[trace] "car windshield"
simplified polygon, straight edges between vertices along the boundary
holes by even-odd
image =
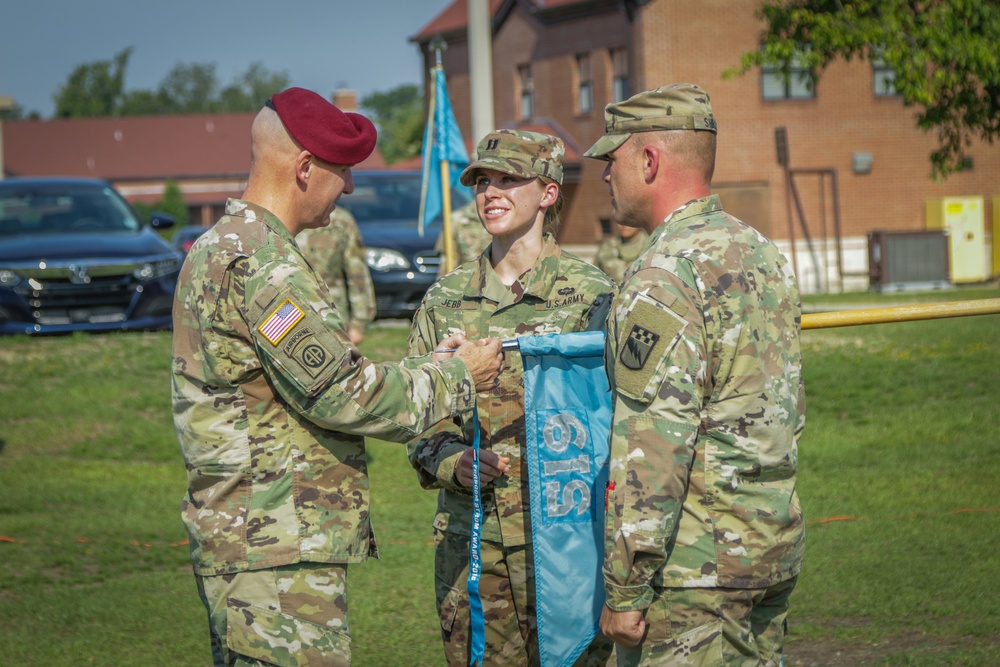
[[[109,188],[63,186],[50,186],[0,189],[0,236],[105,232],[114,231],[137,231],[142,225],[128,205]]]
[[[354,179],[355,189],[351,194],[343,196],[338,203],[351,212],[359,223],[380,220],[408,220],[417,221],[420,210],[421,188],[421,175],[417,173],[401,173],[370,178],[356,173]],[[456,186],[451,190],[451,209],[455,210],[471,201],[471,192],[465,186]]]

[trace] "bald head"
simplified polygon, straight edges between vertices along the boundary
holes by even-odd
[[[291,136],[274,110],[265,106],[257,115],[251,127],[251,177],[257,172],[268,169],[277,162],[288,162],[299,150]]]

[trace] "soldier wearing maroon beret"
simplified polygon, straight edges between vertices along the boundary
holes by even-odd
[[[293,237],[301,230],[327,225],[340,195],[353,191],[352,167],[373,152],[377,131],[365,116],[344,112],[314,92],[294,87],[273,96],[255,118],[251,131],[251,169],[244,194],[227,202],[225,215],[190,250],[177,283],[173,314],[173,414],[190,484],[182,504],[199,594],[208,612],[214,664],[349,665],[351,652],[347,608],[347,566],[378,554],[370,520],[364,436],[405,443],[441,420],[455,418],[473,408],[476,392],[493,388],[503,361],[497,339],[470,342],[455,336],[440,345],[450,351],[407,360],[403,365],[365,360],[351,343],[326,285],[300,251]]]

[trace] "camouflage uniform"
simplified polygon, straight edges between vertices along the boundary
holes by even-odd
[[[342,594],[324,582],[337,575],[333,566],[361,562],[378,553],[370,525],[364,436],[406,442],[439,421],[471,409],[475,384],[460,359],[434,364],[375,364],[361,357],[350,344],[326,286],[311,269],[285,226],[262,207],[236,199],[227,202],[226,215],[195,243],[180,273],[173,311],[173,408],[175,424],[187,468],[189,489],[182,503],[182,517],[189,534],[194,569],[206,596],[248,572],[307,563],[316,564],[317,575],[305,577],[334,608]],[[346,598],[341,621],[334,610],[319,624],[297,616],[297,608],[229,597],[227,613],[213,616],[220,663],[237,659],[233,654],[255,646],[254,658],[294,665],[325,646],[338,647],[328,658],[332,663],[347,644]],[[211,614],[220,602],[206,599]],[[292,646],[297,657],[280,657]]]
[[[348,314],[348,331],[363,333],[368,325],[374,320],[376,313],[374,288],[371,275],[366,259],[366,252],[354,217],[345,209],[337,207],[330,217],[330,224],[325,227],[302,230],[295,238],[303,254],[328,287],[334,304],[343,317]]]
[[[595,254],[594,265],[600,269],[617,283],[620,283],[626,270],[639,256],[645,248],[649,237],[645,230],[638,230],[631,238],[626,239],[616,234],[608,237],[602,241]]]
[[[694,200],[672,214],[653,234],[648,249],[627,273],[609,319],[606,358],[614,396],[604,575],[609,608],[620,611],[646,609],[648,632],[641,649],[619,651],[619,662],[680,665],[708,654],[713,664],[723,664],[722,633],[730,644],[754,644],[754,636],[741,636],[740,615],[773,644],[747,648],[771,665],[780,660],[781,632],[788,596],[802,565],[804,525],[796,490],[797,446],[804,424],[804,395],[799,341],[800,303],[792,270],[773,244],[753,229],[724,212],[717,196]],[[691,609],[715,608],[718,615],[698,617]],[[700,605],[681,604],[683,597],[701,597]]]
[[[533,269],[507,288],[493,271],[489,249],[476,261],[464,264],[432,285],[414,318],[409,343],[410,354],[426,354],[448,335],[461,332],[471,339],[487,336],[506,338],[524,335],[603,329],[614,283],[593,266],[559,248],[552,235],[544,235],[544,247]],[[482,448],[510,458],[508,471],[483,488],[482,560],[483,570],[479,585],[487,624],[485,662],[492,665],[538,664],[530,538],[522,360],[518,354],[508,354],[497,388],[477,396]],[[472,442],[472,423],[462,418],[440,424],[409,445],[410,459],[424,488],[440,488],[434,526],[436,538],[436,594],[448,664],[468,665],[469,610],[466,589],[473,510],[472,493],[454,477],[458,458]],[[603,659],[591,664],[603,664],[612,648],[605,639]]]
[[[455,268],[479,257],[491,241],[491,237],[484,227],[479,217],[475,200],[453,212],[450,219],[455,248],[456,257]],[[444,244],[445,238],[443,232],[438,238],[435,248],[441,255],[438,277],[443,276],[446,272],[445,249]]]

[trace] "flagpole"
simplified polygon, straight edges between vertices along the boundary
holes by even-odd
[[[1000,314],[1000,298],[993,298],[928,304],[809,314],[802,315],[802,330],[870,324],[923,320],[989,314]]]
[[[442,233],[444,237],[445,265],[446,272],[452,271],[456,266],[455,258],[456,252],[454,238],[452,234],[450,184],[450,161],[446,157],[440,161],[442,206]],[[443,39],[438,38],[432,43],[435,53],[435,81],[437,77],[437,71],[442,70],[441,53],[442,49],[447,47]]]

